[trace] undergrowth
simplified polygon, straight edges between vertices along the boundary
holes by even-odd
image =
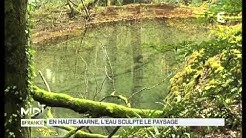
[[[134,136],[143,137],[173,137],[177,138],[190,137],[222,137],[226,136],[239,137],[241,128],[242,116],[241,112],[242,108],[241,104],[242,83],[241,64],[242,60],[241,43],[242,39],[241,34],[242,32],[241,23],[233,26],[216,25],[211,31],[211,35],[212,39],[208,41],[199,44],[191,42],[183,42],[176,45],[160,46],[149,46],[163,53],[174,49],[180,57],[180,61],[183,61],[183,68],[170,79],[169,95],[165,98],[163,110],[164,112],[162,117],[167,118],[225,118],[225,127],[156,127],[140,128],[134,127],[127,130],[129,131],[122,132],[122,136],[127,135],[134,137]]]

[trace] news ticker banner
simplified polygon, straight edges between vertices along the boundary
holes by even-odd
[[[32,127],[51,126],[224,126],[225,124],[225,119],[221,118],[52,118],[48,119],[21,119],[21,126],[24,127]]]

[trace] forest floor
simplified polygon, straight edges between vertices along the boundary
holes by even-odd
[[[80,35],[85,27],[90,27],[101,24],[133,20],[152,19],[156,19],[179,18],[195,18],[199,14],[203,13],[203,8],[199,7],[190,7],[169,5],[161,4],[163,5],[140,4],[131,4],[133,5],[115,6],[110,6],[101,8],[97,8],[90,12],[90,20],[88,21],[85,20],[84,15],[75,15],[73,18],[69,17],[69,9],[62,8],[48,9],[42,9],[38,12],[33,13],[31,17],[32,23],[32,34],[31,36],[33,44],[44,45],[51,43],[58,42],[62,40],[65,40],[72,37]]]

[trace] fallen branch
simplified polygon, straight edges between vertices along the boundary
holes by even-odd
[[[63,137],[65,138],[69,138],[76,133],[85,126],[81,126],[77,128],[69,131],[69,133],[68,133]]]
[[[84,99],[74,98],[66,94],[59,93],[49,92],[40,88],[36,86],[32,86],[33,90],[32,88],[31,94],[34,99],[42,104],[46,104],[47,106],[56,107],[61,107],[71,109],[81,114],[86,113],[90,114],[92,117],[96,117],[107,116],[118,118],[134,117],[138,117],[141,116],[142,118],[153,117],[158,117],[162,115],[163,111],[158,110],[140,109],[126,107],[124,106],[111,103],[101,102]]]
[[[112,138],[114,134],[118,131],[121,126],[116,126],[115,128],[110,134],[107,138]]]
[[[74,138],[106,138],[108,137],[100,134],[93,134],[81,131],[80,129],[79,131],[78,131],[74,134]],[[76,129],[75,128],[66,126],[55,126],[55,127],[63,129],[68,131],[72,131]]]

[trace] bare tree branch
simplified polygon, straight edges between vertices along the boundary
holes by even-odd
[[[125,96],[119,95],[111,95],[113,94],[106,96],[101,99],[100,102],[101,102],[108,98],[113,97],[119,99],[123,101],[127,107],[131,107],[131,105],[127,99],[128,98],[123,97]],[[113,93],[114,93],[114,92],[113,91]]]
[[[46,87],[49,93],[50,92],[51,92],[49,85],[43,75],[41,71],[39,70],[38,72]]]
[[[121,126],[116,126],[115,128],[110,134],[107,138],[112,138],[113,135],[118,131]]]
[[[81,2],[83,6],[84,10],[86,14],[86,20],[90,20],[90,14],[86,6],[85,5],[83,0],[81,0]]]
[[[156,84],[150,87],[146,87],[134,93],[130,96],[129,96],[128,100],[129,100],[135,95],[145,90],[150,90],[156,87],[161,84],[165,81],[167,80],[165,79]],[[173,73],[169,74],[169,76],[167,78],[172,75],[172,74]]]
[[[105,77],[102,82],[99,90],[98,91],[94,96],[93,100],[95,100],[97,95],[100,93],[107,78],[108,77]]]
[[[69,138],[76,133],[85,126],[81,126],[73,130],[69,130],[71,131],[65,135],[64,138]]]
[[[43,75],[41,71],[39,69],[39,72],[38,72],[46,87],[49,93],[50,92],[51,92],[49,85]],[[31,118],[35,118],[41,114],[43,112],[38,112],[32,116],[31,117]],[[45,110],[48,106],[46,104],[43,109]]]
[[[85,84],[85,94],[89,95],[87,94],[89,94],[88,91],[88,78],[87,73],[88,69],[87,65],[88,67],[87,63],[81,55],[80,57],[81,59],[85,64],[84,78]],[[87,96],[86,98],[88,98]]]

